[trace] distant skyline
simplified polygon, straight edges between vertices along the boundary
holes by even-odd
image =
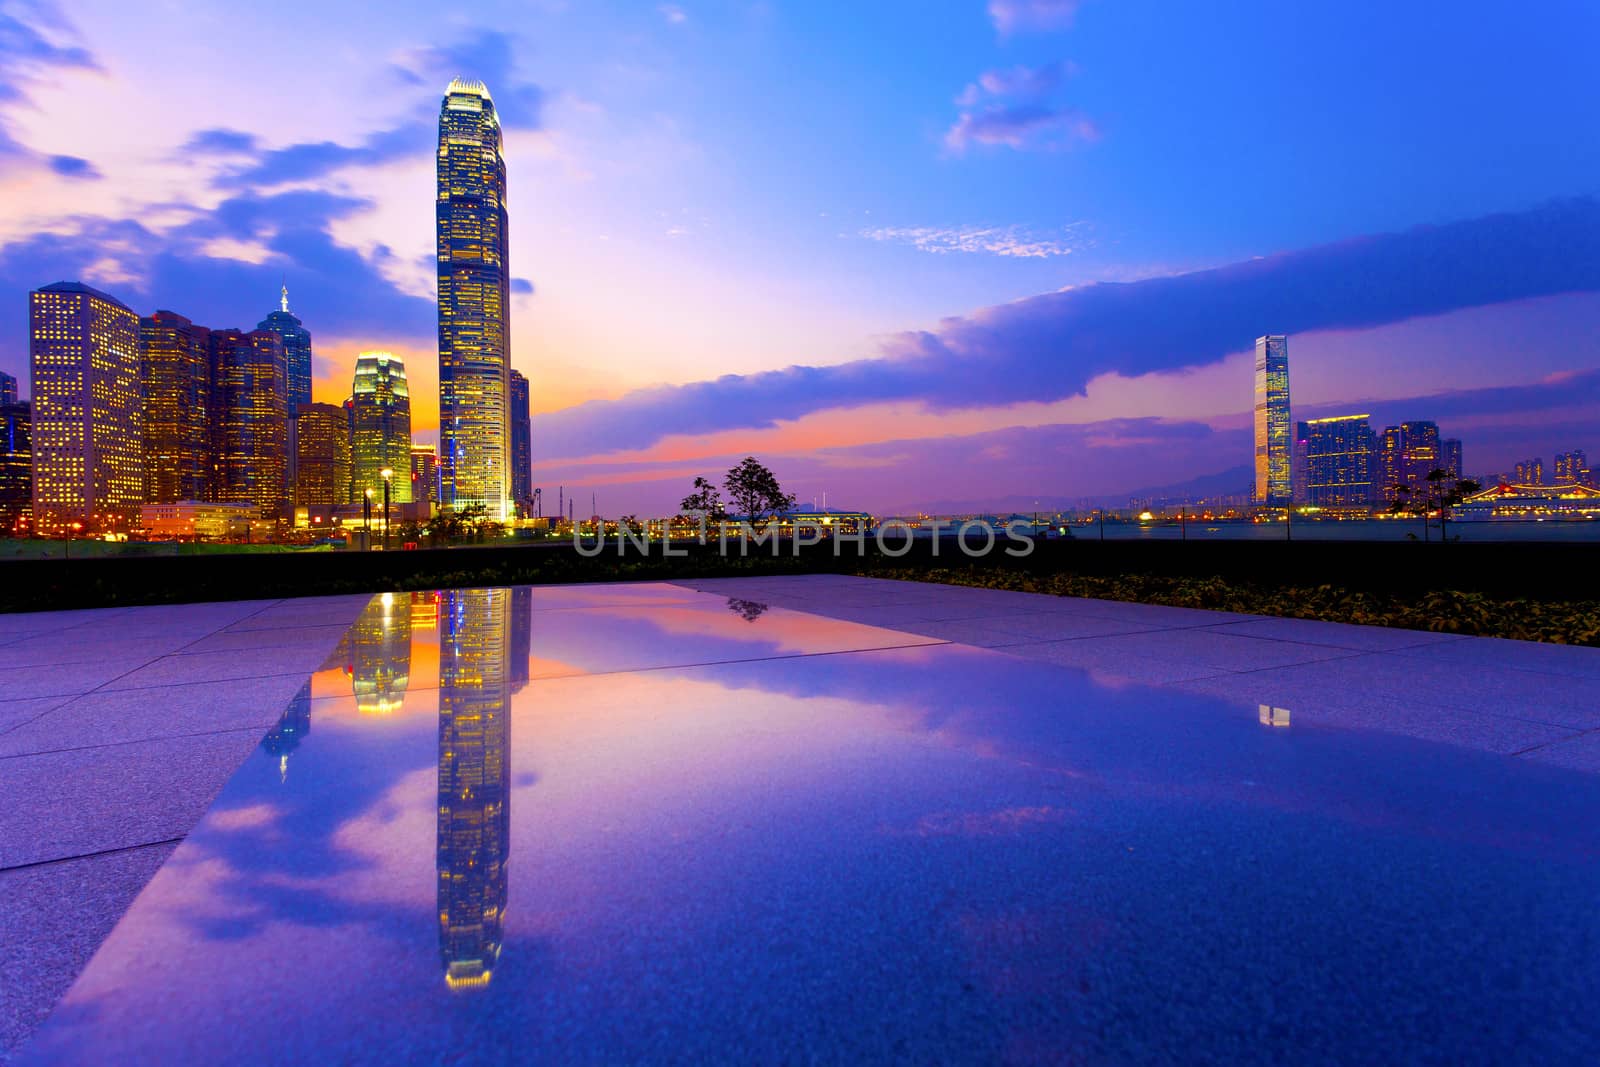
[[[65,278],[107,290],[145,316],[162,307],[207,324],[247,328],[277,306],[282,283],[316,346],[314,400],[343,402],[360,351],[391,350],[407,362],[418,439],[438,434],[432,145],[442,90],[456,75],[487,82],[504,123],[515,275],[510,285],[512,364],[529,378],[535,486],[598,495],[606,512],[657,513],[746,453],[760,454],[801,499],[879,510],[1033,496],[1092,498],[1213,475],[1250,463],[1253,339],[1290,334],[1295,420],[1370,411],[1374,426],[1433,419],[1465,442],[1473,474],[1600,442],[1600,139],[1592,135],[1600,85],[1587,45],[1600,37],[1600,7],[1584,2],[1455,5],[1446,18],[1423,5],[1244,2],[1207,10],[1140,0],[1004,0],[874,4],[493,2],[463,12],[400,0],[375,20],[366,4],[288,2],[264,9],[192,2],[130,7],[94,0],[0,0],[0,368],[27,382],[27,291]],[[172,41],[216,41],[172,63]]]

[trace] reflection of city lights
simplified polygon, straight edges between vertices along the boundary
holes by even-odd
[[[1290,723],[1290,710],[1265,704],[1258,705],[1259,720],[1261,724],[1276,727],[1288,727]]]

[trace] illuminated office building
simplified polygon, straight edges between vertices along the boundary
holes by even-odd
[[[1254,409],[1255,473],[1255,502],[1264,505],[1284,505],[1292,500],[1292,434],[1290,422],[1290,405],[1287,340],[1284,335],[1268,335],[1257,338],[1255,353],[1255,400]]]
[[[261,330],[245,333],[235,329],[211,330],[213,497],[216,501],[253,503],[262,519],[282,518],[289,504],[287,396],[285,362],[281,340],[276,333]]]
[[[532,515],[533,491],[531,461],[531,436],[529,379],[513,368],[510,372],[511,470],[512,501],[523,515]]]
[[[1582,450],[1556,453],[1553,464],[1554,480],[1555,484],[1566,484],[1589,485],[1592,481],[1592,472],[1588,464],[1586,452]]]
[[[77,282],[58,282],[30,293],[31,424],[33,513],[36,529],[53,533],[77,525],[86,530],[127,528],[136,517],[143,493],[142,403],[139,394],[139,316],[113,297]]]
[[[506,178],[501,129],[487,88],[480,82],[457,79],[449,84],[441,108],[437,157],[436,218],[439,343],[441,503],[455,509],[481,504],[493,519],[509,518],[511,490],[509,291],[510,279]]]
[[[387,352],[366,352],[359,355],[355,369],[351,403],[351,448],[353,480],[353,499],[360,499],[370,487],[375,501],[381,501],[384,482],[381,472],[385,469],[392,471],[390,500],[392,504],[412,502],[412,485],[409,476],[411,461],[411,427],[409,391],[403,360]]]
[[[0,405],[13,405],[19,402],[18,382],[17,378],[7,373],[0,372]]]
[[[257,330],[266,330],[277,334],[283,344],[287,379],[287,401],[289,418],[293,419],[300,409],[311,402],[312,364],[312,338],[299,319],[289,311],[287,287],[281,287],[280,309],[272,312],[258,324]]]
[[[1308,420],[1300,423],[1300,436],[1305,442],[1305,502],[1318,507],[1356,507],[1371,504],[1374,498],[1373,485],[1375,441],[1368,414]]]
[[[388,715],[400,709],[408,686],[411,652],[411,612],[409,600],[403,602],[397,594],[383,593],[368,604],[351,628],[349,651],[353,694],[358,713],[372,715]]]
[[[1440,443],[1440,465],[1448,477],[1455,480],[1464,479],[1463,452],[1463,445],[1461,439],[1443,439]]]
[[[1380,501],[1387,502],[1417,497],[1428,492],[1427,476],[1436,469],[1443,469],[1445,460],[1437,424],[1431,421],[1412,421],[1385,428],[1379,438],[1377,465],[1377,496]]]
[[[15,402],[0,404],[0,533],[22,533],[31,525],[32,503],[31,403]]]
[[[212,394],[210,331],[171,311],[162,310],[140,321],[141,358],[140,375],[144,404],[144,502],[162,504],[209,499],[212,468],[210,408]]]
[[[346,409],[340,405],[313,402],[302,406],[297,417],[295,503],[300,506],[329,508],[350,502],[352,474],[349,421]]]
[[[503,947],[510,823],[508,638],[512,599],[510,589],[448,590],[440,594],[439,741],[437,849],[437,902],[441,958],[446,984],[454,991],[488,986]]]
[[[410,454],[410,475],[412,486],[413,501],[435,504],[439,502],[439,473],[436,450],[431,446],[419,446],[413,445]]]

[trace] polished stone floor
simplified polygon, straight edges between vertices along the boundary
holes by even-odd
[[[0,931],[0,1049],[29,1062],[1013,1061],[1018,1062],[1551,1062],[1590,1059],[1600,1035],[1587,1007],[1600,991],[1600,776],[1600,651],[842,577],[815,576],[688,583],[491,590],[0,617]]]

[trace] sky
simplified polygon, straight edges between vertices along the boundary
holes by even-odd
[[[270,6],[167,0],[0,0],[0,367],[26,381],[26,291],[65,278],[102,287],[144,314],[166,307],[212,327],[252,326],[276,306],[279,284],[315,339],[314,397],[343,401],[359,351],[390,350],[406,359],[418,440],[438,436],[432,157],[440,97],[453,75],[485,80],[505,123],[513,274],[512,361],[532,382],[535,485],[595,500],[603,514],[670,513],[697,475],[717,476],[746,453],[761,456],[801,500],[876,511],[959,510],[1100,498],[1220,476],[1248,486],[1251,347],[1260,333],[1289,334],[1294,418],[1369,412],[1377,424],[1429,417],[1464,442],[1469,473],[1495,475],[1521,459],[1581,447],[1600,459],[1600,68],[1600,6],[1589,2],[1392,4],[1371,0],[1173,4],[1158,0],[946,0],[927,2],[485,0],[469,5],[283,0]]]

